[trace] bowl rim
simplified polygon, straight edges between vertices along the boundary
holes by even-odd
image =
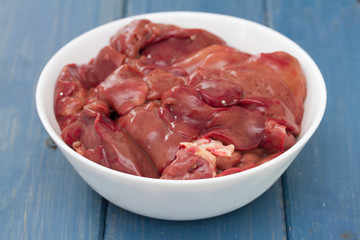
[[[37,112],[42,123],[47,132],[59,148],[64,150],[71,155],[71,157],[78,160],[104,174],[122,178],[125,180],[141,182],[142,183],[153,183],[159,185],[187,185],[210,184],[216,182],[222,182],[231,181],[235,178],[245,177],[250,175],[257,174],[265,169],[285,160],[293,154],[297,150],[305,145],[317,129],[324,115],[327,101],[327,93],[324,79],[318,67],[310,55],[295,42],[289,38],[277,31],[259,23],[238,17],[215,13],[191,11],[168,11],[166,12],[155,12],[136,15],[119,19],[103,24],[81,34],[64,45],[51,57],[44,67],[41,73],[37,84],[35,96]],[[255,26],[287,40],[306,58],[305,61],[310,63],[313,67],[312,71],[316,73],[318,79],[318,83],[321,87],[317,89],[319,97],[318,102],[320,106],[319,110],[313,118],[313,122],[311,123],[309,128],[295,144],[295,145],[277,157],[263,164],[245,171],[220,177],[202,179],[182,180],[157,179],[133,175],[114,170],[103,166],[88,159],[79,154],[66,144],[62,139],[55,131],[51,125],[46,113],[42,97],[42,93],[45,91],[47,70],[52,63],[64,50],[68,45],[82,37],[105,27],[115,24],[127,23],[135,19],[156,17],[160,16],[183,16],[190,17],[201,16],[214,17],[243,22]]]

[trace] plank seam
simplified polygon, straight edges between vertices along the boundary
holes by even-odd
[[[106,227],[107,213],[108,205],[108,201],[104,198],[102,198],[101,207],[101,213],[100,220],[99,222],[103,224],[100,226],[99,227],[99,239],[103,240],[105,237]]]
[[[284,174],[281,178],[282,193],[283,201],[284,215],[285,231],[286,235],[286,239],[291,239],[291,235],[289,230],[288,221],[288,215],[286,197],[285,188],[286,190],[286,181],[285,176]]]
[[[102,223],[102,226],[100,226],[99,235],[99,239],[103,240],[105,238],[107,222],[107,215],[109,204],[109,202],[104,198],[102,198],[101,211],[102,215],[101,213],[100,219],[101,218],[100,222]],[[121,5],[120,14],[120,18],[122,18],[126,17],[127,8],[128,4],[127,0],[123,0]]]
[[[283,175],[280,179],[281,181],[281,190],[283,205],[284,220],[285,228],[285,235],[286,239],[290,239],[290,234],[288,230],[288,219],[287,215],[286,198],[284,190],[285,189],[286,182],[285,184],[286,178],[285,180]],[[264,16],[264,24],[268,27],[274,29],[273,18],[271,8],[271,0],[263,0]]]
[[[272,19],[272,13],[270,5],[270,1],[272,0],[263,0],[264,12],[264,24],[269,27],[271,28],[275,28],[274,27]]]
[[[122,2],[121,17],[122,18],[126,17],[126,13],[129,12],[127,11],[128,9],[127,10],[128,2],[127,0],[123,0]]]

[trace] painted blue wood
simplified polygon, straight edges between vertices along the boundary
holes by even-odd
[[[278,181],[274,186],[258,199],[250,204],[234,212],[218,217],[204,220],[179,222],[177,221],[163,221],[140,216],[129,212],[115,206],[109,202],[106,215],[105,239],[172,239],[195,239],[199,240],[204,239],[285,239],[286,237],[282,188],[281,181]],[[124,15],[127,16],[151,12],[166,11],[204,11],[231,15],[248,19],[261,23],[265,23],[264,5],[262,1],[195,1],[191,0],[183,1],[168,1],[162,0],[144,1],[136,0],[127,2]]]
[[[277,240],[286,238],[285,227],[283,212],[283,195],[280,179],[270,189],[257,199],[244,207],[230,213],[221,216],[208,219],[192,221],[167,221],[148,218],[131,213],[115,206],[109,202],[106,216],[107,216],[104,239],[126,239],[149,240],[164,240],[166,239],[179,240],[185,239],[190,240],[197,240],[244,239],[270,239]]]
[[[0,0],[0,124],[1,128],[0,139],[0,239],[101,239],[103,232],[105,201],[87,186],[57,149],[50,148],[46,146],[47,135],[40,122],[35,107],[35,89],[39,75],[45,64],[57,50],[74,37],[96,26],[116,18],[120,17],[122,4],[118,1],[46,1],[36,0],[30,1],[16,0],[12,1]]]
[[[359,146],[360,124],[359,96],[360,86],[360,2],[355,0],[339,1],[282,1],[274,0],[270,4],[274,28],[288,36],[297,42],[314,58],[323,74],[326,82],[328,93],[328,103],[323,122],[313,138],[284,176],[286,206],[287,228],[289,239],[360,239],[360,150]]]
[[[243,18],[251,20],[260,23],[264,23],[266,15],[264,13],[264,4],[262,0],[251,1],[237,0],[229,0],[225,1],[217,0],[188,0],[178,1],[156,0],[131,0],[126,2],[126,7],[124,12],[125,16],[130,16],[139,14],[152,12],[171,11],[194,11],[209,12],[229,15]]]
[[[125,1],[88,1],[82,0],[50,1],[0,0],[0,124],[1,128],[0,141],[0,237],[6,239],[102,239],[104,234],[105,239],[299,239],[360,239],[360,152],[357,141],[360,130],[358,122],[360,112],[358,107],[360,86],[358,79],[360,62],[360,3],[355,0],[331,1],[287,1],[275,0],[253,1],[169,1],[161,0],[143,1],[139,0]],[[46,147],[45,143],[48,137],[39,120],[35,109],[34,96],[37,79],[47,60],[62,46],[71,39],[93,27],[120,17],[143,13],[170,10],[188,10],[221,13],[245,18],[270,25],[299,43],[317,62],[324,75],[328,90],[328,106],[323,122],[313,138],[280,181],[259,198],[245,207],[223,216],[199,221],[175,222],[156,220],[136,215],[108,203],[90,189],[72,168],[58,150]],[[283,190],[285,199],[285,212],[283,204]]]

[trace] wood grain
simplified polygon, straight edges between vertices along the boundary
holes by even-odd
[[[191,240],[224,239],[271,239],[275,240],[282,239],[286,239],[285,226],[283,211],[282,191],[281,182],[277,181],[270,189],[257,199],[244,207],[230,213],[221,216],[203,220],[189,221],[168,221],[153,219],[137,215],[117,207],[110,203],[107,210],[107,218],[104,239],[122,239],[153,240],[163,240],[167,239],[178,240],[187,239]]]
[[[0,124],[1,128],[0,141],[0,239],[98,239],[102,237],[103,230],[105,201],[86,185],[62,155],[59,150],[47,147],[45,143],[48,137],[38,118],[35,106],[34,96],[37,80],[44,65],[55,52],[67,42],[76,36],[96,26],[116,18],[120,17],[122,3],[117,1],[108,2],[94,1],[13,1],[0,1]]]
[[[230,15],[248,19],[256,22],[263,23],[264,21],[264,4],[262,0],[248,1],[240,0],[228,0],[224,2],[220,0],[193,0],[195,1],[188,0],[178,1],[156,0],[131,0],[126,2],[126,8],[124,12],[124,16],[130,16],[139,14],[152,12],[171,11],[196,11],[209,12]]]
[[[106,216],[105,239],[189,239],[285,239],[286,237],[282,187],[281,181],[278,181],[274,186],[258,199],[245,207],[231,213],[215,218],[196,221],[187,221],[183,222],[158,220],[139,216],[109,204]],[[226,14],[249,19],[257,22],[264,23],[264,5],[262,1],[227,1],[225,5],[223,1],[195,1],[191,0],[181,1],[169,1],[161,0],[143,1],[138,0],[134,1],[127,1],[124,15],[129,16],[151,12],[166,11],[202,11]]]
[[[287,222],[289,239],[360,239],[360,151],[358,140],[360,132],[359,117],[360,119],[359,100],[360,83],[359,78],[360,70],[360,3],[354,0],[329,2],[325,1],[298,1],[273,1],[271,4],[274,28],[293,39],[309,53],[317,63],[324,76],[328,92],[328,98],[327,109],[322,123],[312,139],[284,176]]]
[[[360,89],[360,2],[355,0],[329,1],[301,1],[263,0],[249,1],[191,0],[177,1],[155,0],[105,0],[58,0],[50,1],[0,0],[0,219],[0,239],[276,239],[360,239],[360,151],[358,140],[360,129],[359,93]],[[196,221],[164,221],[143,217],[121,209],[103,199],[84,182],[58,150],[47,143],[48,137],[38,118],[35,106],[35,89],[41,70],[53,54],[70,40],[92,28],[121,17],[157,11],[201,11],[225,14],[244,18],[270,26],[291,38],[307,51],[317,63],[324,76],[328,92],[328,104],[324,119],[314,136],[285,174],[263,195],[245,207],[219,217]]]

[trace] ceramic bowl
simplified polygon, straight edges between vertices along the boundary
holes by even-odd
[[[272,186],[290,165],[309,140],[319,125],[324,114],[326,103],[326,89],[323,77],[317,66],[310,56],[300,47],[287,37],[269,28],[254,22],[234,17],[216,14],[193,12],[164,12],[140,15],[126,18],[111,22],[84,33],[67,44],[56,53],[45,66],[39,78],[36,93],[36,103],[39,116],[45,128],[58,147],[83,179],[98,193],[106,199],[119,207],[138,214],[159,219],[174,220],[190,220],[208,218],[223,214],[239,208],[254,200]],[[212,179],[190,180],[167,180],[153,179],[130,175],[101,166],[83,157],[67,146],[61,138],[61,132],[54,115],[53,104],[54,87],[58,76],[63,66],[70,63],[87,63],[91,58],[95,57],[101,48],[109,43],[110,37],[115,34],[118,29],[134,20],[145,18],[157,23],[174,24],[181,27],[205,29],[223,38],[229,45],[246,52],[252,53],[271,52],[279,50],[286,51],[298,59],[304,71],[307,81],[307,97],[305,103],[305,110],[301,127],[302,131],[295,145],[283,154],[271,161],[252,169],[240,173]]]

